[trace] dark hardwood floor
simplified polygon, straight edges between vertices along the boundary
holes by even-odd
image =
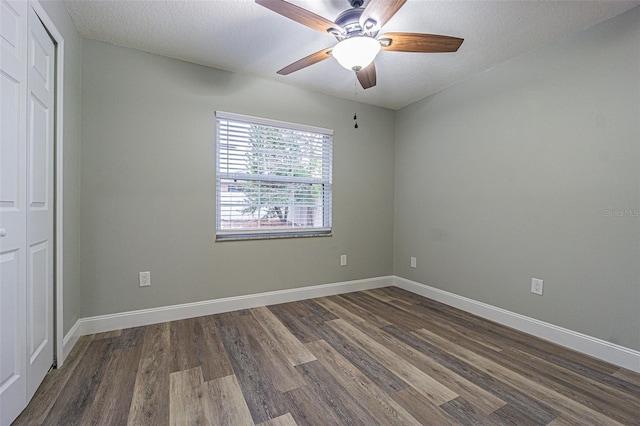
[[[436,425],[606,425],[613,424],[640,425],[640,375],[396,288],[385,288],[178,321],[81,337],[63,367],[50,373],[27,408],[16,421],[16,425],[181,425],[200,424],[223,425],[377,425],[421,424]]]

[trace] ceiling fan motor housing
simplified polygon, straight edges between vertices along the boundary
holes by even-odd
[[[339,41],[354,36],[359,36],[364,35],[374,37],[377,35],[378,31],[375,27],[375,23],[368,29],[363,28],[360,23],[360,18],[365,9],[361,7],[353,7],[355,8],[348,9],[343,12],[336,18],[335,23],[344,30],[344,34],[334,34]],[[370,30],[375,29],[375,32]]]

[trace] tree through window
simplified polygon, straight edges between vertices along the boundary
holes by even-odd
[[[217,165],[216,169],[217,199],[217,239],[258,238],[286,236],[328,235],[331,231],[331,185],[332,131],[324,129],[221,112],[217,112]]]

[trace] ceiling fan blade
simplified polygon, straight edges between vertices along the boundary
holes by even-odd
[[[376,85],[376,70],[373,61],[370,65],[363,69],[362,69],[356,73],[358,80],[363,88],[363,89],[367,89]]]
[[[388,51],[411,52],[430,53],[456,52],[462,43],[463,39],[455,37],[428,34],[414,33],[399,33],[394,32],[381,35],[378,39],[381,43],[381,49]]]
[[[374,20],[378,29],[391,19],[400,8],[405,4],[406,0],[370,0],[359,19],[360,25],[365,29],[367,21]]]
[[[287,75],[294,72],[324,60],[331,57],[332,48],[328,48],[319,51],[297,61],[276,72],[282,75]]]
[[[343,30],[333,22],[314,13],[298,6],[283,0],[255,0],[257,4],[262,6],[299,23],[321,32],[326,33],[330,30],[335,30],[342,34]]]

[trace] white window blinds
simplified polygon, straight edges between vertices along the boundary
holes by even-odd
[[[216,111],[217,127],[216,166],[217,221],[216,239],[259,238],[289,236],[326,235],[331,233],[332,130],[270,120]]]

